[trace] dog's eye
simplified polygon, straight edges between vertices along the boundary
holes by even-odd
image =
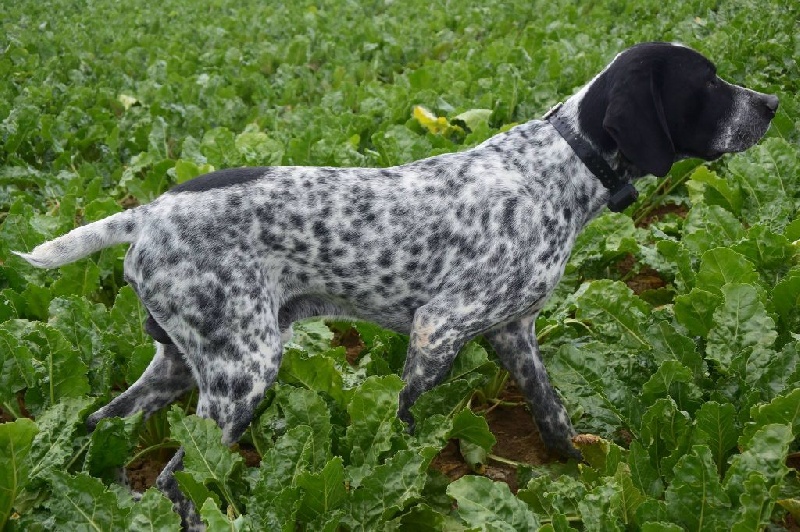
[[[710,89],[715,87],[718,85],[718,81],[716,77],[715,77],[713,78],[712,78],[706,82],[706,87]]]

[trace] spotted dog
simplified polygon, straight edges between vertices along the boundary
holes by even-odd
[[[292,322],[312,316],[344,316],[368,320],[410,336],[398,414],[414,430],[409,406],[445,377],[457,352],[469,339],[483,333],[522,389],[546,446],[565,456],[580,456],[570,441],[575,432],[541,361],[534,328],[535,319],[560,279],[579,231],[607,206],[620,211],[636,197],[630,182],[649,173],[663,177],[675,161],[692,156],[708,160],[750,147],[762,137],[776,111],[779,99],[722,81],[711,62],[686,46],[645,42],[620,53],[600,74],[545,118],[520,125],[464,152],[442,155],[390,168],[270,167],[220,170],[176,186],[153,202],[80,227],[21,256],[37,267],[54,268],[115,244],[130,243],[124,264],[125,276],[150,314],[145,328],[156,340],[156,355],[139,381],[87,419],[90,430],[104,417],[154,413],[194,386],[199,387],[198,415],[216,420],[226,443],[234,443],[246,429],[264,392],[274,382]],[[197,516],[179,490],[172,472],[182,467],[180,450],[158,477],[158,486],[172,499],[189,527],[197,525]]]

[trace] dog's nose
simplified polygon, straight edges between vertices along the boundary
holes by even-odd
[[[770,111],[773,115],[776,113],[779,103],[778,98],[774,95],[765,95],[763,100],[765,104]]]

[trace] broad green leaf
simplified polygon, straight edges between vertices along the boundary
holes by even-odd
[[[719,294],[723,286],[729,283],[750,284],[757,285],[759,278],[753,264],[744,256],[728,248],[716,248],[705,252],[702,256],[700,267],[696,280],[698,287],[704,290]]]
[[[465,476],[447,486],[447,494],[456,500],[458,507],[458,516],[470,529],[487,530],[499,530],[511,532],[522,530],[533,530],[541,526],[535,514],[529,510],[526,504],[514,496],[510,491],[507,484],[500,482],[495,482],[485,477],[473,476]]]
[[[18,337],[6,328],[11,322],[0,324],[0,401],[2,401],[2,408],[16,417],[21,417],[22,413],[18,404],[16,394],[28,388],[32,388],[37,385],[33,354],[28,346],[21,344]]]
[[[303,472],[297,478],[297,485],[303,489],[302,501],[297,514],[306,521],[311,521],[332,512],[342,505],[347,495],[345,484],[345,477],[343,463],[341,457],[335,457],[327,463],[323,469],[317,473]]]
[[[473,132],[481,126],[488,124],[490,118],[493,112],[491,109],[470,109],[453,117],[451,121],[454,123],[458,122],[462,122]]]
[[[672,475],[674,464],[688,451],[691,424],[687,414],[678,410],[677,406],[671,398],[663,398],[657,400],[644,414],[642,418],[640,441],[650,454],[651,461],[658,469],[659,475],[668,480]]]
[[[233,453],[227,446],[222,443],[222,432],[214,420],[196,417],[195,415],[185,416],[181,410],[174,406],[167,414],[173,438],[180,442],[185,453],[183,461],[184,471],[193,476],[195,480],[207,485],[211,484],[222,491],[228,503],[236,507],[236,502],[233,496],[231,479],[234,475],[243,465],[243,459],[239,454]]]
[[[574,515],[578,513],[578,504],[584,497],[589,487],[579,479],[566,475],[562,475],[555,478],[545,475],[531,479],[525,488],[518,491],[517,497],[526,503],[537,514],[542,514],[551,516],[561,513]]]
[[[720,205],[737,215],[739,214],[742,206],[742,195],[738,185],[720,177],[714,172],[710,170],[705,166],[700,166],[692,173],[691,180],[686,186],[690,186],[694,183],[702,184],[699,188],[705,192],[705,203],[711,205]]]
[[[54,526],[58,529],[66,530],[91,531],[119,530],[124,527],[127,517],[128,511],[120,508],[116,497],[113,492],[108,491],[100,481],[82,473],[72,476],[60,471],[53,471],[50,478],[53,491],[53,496],[45,502],[54,517]]]
[[[682,242],[689,250],[696,254],[701,254],[713,248],[735,244],[746,235],[741,223],[727,210],[717,205],[708,206],[701,204],[693,207],[686,218]]]
[[[139,501],[130,508],[130,513],[128,517],[127,529],[138,531],[161,531],[165,532],[177,530],[180,526],[180,518],[178,514],[173,511],[172,502],[168,499],[159,491],[155,488],[148,488],[144,493]]]
[[[251,166],[276,166],[280,165],[283,158],[284,150],[283,144],[274,139],[270,138],[266,133],[258,131],[246,131],[236,136],[234,141],[241,163]]]
[[[292,337],[289,345],[294,344],[300,347],[305,351],[311,354],[316,354],[323,353],[331,349],[331,344],[334,337],[334,334],[322,319],[317,318],[295,322],[292,326]]]
[[[310,356],[304,351],[292,348],[286,350],[279,372],[279,379],[284,382],[300,384],[307,388],[316,392],[323,392],[334,398],[340,406],[344,406],[345,397],[341,372],[337,369],[336,362],[331,358],[323,354]]]
[[[749,447],[750,441],[757,431],[767,425],[776,423],[788,425],[795,437],[800,435],[800,388],[796,388],[784,395],[778,396],[769,403],[755,406],[750,409],[751,422],[747,423],[743,429],[738,441],[739,445],[744,448]]]
[[[623,522],[627,525],[632,525],[635,520],[635,516],[637,508],[648,498],[635,485],[632,479],[630,470],[626,464],[620,463],[614,476],[619,488],[612,503],[612,507],[622,518]]]
[[[687,294],[675,297],[675,306],[674,310],[677,321],[687,329],[689,333],[698,336],[706,337],[713,325],[713,318],[714,312],[722,301],[721,297],[711,292],[695,287]]]
[[[651,404],[658,398],[669,396],[673,398],[680,409],[692,413],[700,406],[701,396],[701,390],[694,384],[692,371],[676,360],[667,360],[662,363],[659,368],[642,387],[642,399],[645,404]]]
[[[351,488],[351,494],[346,505],[343,521],[352,531],[374,531],[380,522],[391,519],[405,507],[408,502],[420,497],[425,483],[425,473],[433,456],[425,456],[413,450],[403,450],[396,453],[382,465],[375,467],[369,475],[365,477],[358,488]]]
[[[797,176],[800,172],[797,152],[787,140],[777,138],[769,138],[743,153],[733,156],[728,162],[727,169],[738,181],[744,194],[744,202],[743,215],[749,219],[776,228],[796,214],[796,207],[792,201],[792,193],[797,187]]]
[[[639,441],[633,441],[630,445],[627,462],[634,485],[648,497],[660,498],[664,490],[664,484],[648,452]]]
[[[705,370],[705,366],[702,356],[698,353],[695,341],[679,333],[671,323],[665,320],[661,320],[651,325],[646,332],[648,340],[653,349],[654,361],[660,363],[670,360],[675,360],[691,370],[695,378],[702,376]]]
[[[32,479],[49,477],[51,472],[61,470],[75,458],[76,446],[80,446],[87,438],[84,426],[84,415],[86,411],[95,401],[87,397],[66,399],[44,411],[37,419],[37,424],[39,431],[34,439],[30,454],[32,466],[30,475]]]
[[[100,285],[100,269],[95,262],[90,259],[83,260],[60,267],[60,278],[54,282],[51,288],[52,294],[58,297],[65,297],[73,295],[84,296],[89,296],[97,291]]]
[[[584,525],[587,530],[622,531],[624,527],[620,513],[620,498],[622,489],[615,477],[603,477],[593,489],[589,491],[583,500],[579,502],[578,509]]]
[[[450,438],[465,440],[481,447],[489,453],[496,442],[496,439],[490,430],[485,417],[474,414],[470,409],[464,409],[454,416],[452,428],[449,435]]]
[[[576,302],[576,318],[588,324],[592,331],[601,337],[609,341],[633,348],[639,348],[648,345],[644,333],[643,326],[647,321],[650,311],[649,306],[635,295],[624,283],[607,280],[592,281],[588,287],[578,298]]]
[[[743,487],[744,491],[739,498],[740,507],[730,531],[735,532],[746,532],[763,529],[770,524],[770,518],[776,501],[768,488],[765,477],[757,472],[753,472],[744,480]]]
[[[729,403],[723,404],[713,401],[708,401],[696,412],[696,424],[693,438],[695,442],[707,445],[711,452],[716,469],[720,474],[724,473],[728,455],[735,447],[738,433],[738,428],[735,421],[736,411],[733,405]]]
[[[782,235],[774,233],[764,226],[756,225],[749,229],[747,237],[732,249],[745,256],[756,268],[764,281],[770,284],[788,269],[795,251],[790,242]]]
[[[676,463],[672,480],[665,493],[668,514],[674,521],[683,525],[689,530],[725,530],[729,527],[724,518],[724,511],[731,503],[722,487],[717,469],[710,449],[703,445],[696,445]]]
[[[772,291],[772,302],[778,314],[781,323],[785,331],[795,331],[800,330],[800,268],[794,268],[783,277],[774,287]]]
[[[656,248],[659,254],[671,264],[669,272],[673,273],[676,287],[680,293],[688,292],[695,284],[696,274],[692,266],[692,258],[691,254],[683,244],[679,242],[668,240],[659,240],[656,244]]]
[[[228,129],[224,127],[218,127],[207,130],[203,136],[201,143],[201,149],[202,153],[210,164],[217,168],[229,166],[237,162],[235,156],[238,152],[236,148],[234,134]]]
[[[218,531],[220,532],[225,531],[236,532],[251,529],[246,524],[244,516],[239,516],[233,519],[223,513],[212,498],[207,498],[199,511],[200,516],[207,525],[209,530]]]
[[[253,501],[268,502],[278,494],[283,487],[295,485],[300,474],[310,469],[313,453],[313,429],[305,425],[300,425],[291,428],[276,440],[274,445],[262,453],[262,458],[257,476],[251,477],[252,494],[256,497]]]
[[[106,418],[101,420],[91,434],[85,462],[85,471],[95,477],[99,477],[107,481],[114,481],[115,468],[123,467],[136,444],[136,437],[143,415],[139,414],[124,419],[118,418]]]
[[[743,452],[732,459],[723,484],[731,500],[737,500],[746,491],[745,482],[753,472],[763,475],[767,489],[780,484],[788,471],[785,461],[790,443],[794,440],[790,426],[781,424],[770,424],[762,427],[749,439],[748,446]]]
[[[722,372],[736,372],[741,374],[748,383],[756,383],[775,354],[772,348],[776,338],[775,325],[761,301],[755,288],[744,284],[729,284],[722,287],[723,302],[715,311],[713,317],[713,325],[708,335],[707,358],[715,362]]]
[[[548,371],[554,384],[561,392],[567,401],[576,401],[585,413],[580,423],[587,423],[585,430],[591,433],[604,434],[611,434],[621,426],[630,426],[631,421],[629,413],[638,411],[639,400],[631,394],[628,388],[609,368],[607,360],[608,355],[601,350],[597,344],[586,344],[580,348],[570,345],[562,346],[548,365]]]
[[[12,512],[16,498],[25,487],[29,480],[29,475],[32,465],[29,457],[33,441],[38,429],[35,423],[31,420],[23,418],[0,424],[0,528],[4,527]]]
[[[381,377],[371,377],[355,390],[347,409],[351,422],[346,431],[346,442],[350,452],[350,467],[357,467],[378,465],[379,461],[392,447],[392,441],[399,433],[398,427],[402,424],[397,417],[399,391],[403,388],[403,381],[395,375]],[[359,473],[354,477],[354,471],[349,471],[355,485],[359,484]]]
[[[312,461],[309,465],[310,470],[316,471],[324,467],[330,458],[331,448],[331,428],[330,413],[323,399],[315,391],[297,388],[291,388],[288,394],[279,396],[279,402],[287,424],[290,427],[305,425],[313,428],[312,447]]]

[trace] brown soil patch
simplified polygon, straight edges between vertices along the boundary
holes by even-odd
[[[497,440],[491,455],[503,460],[490,457],[482,473],[493,480],[507,483],[514,494],[519,489],[516,466],[501,460],[530,465],[540,465],[558,460],[549,453],[542,442],[532,417],[523,404],[524,399],[514,382],[510,380],[498,398],[503,403],[486,409],[484,414],[491,431]],[[454,481],[471,472],[470,466],[462,458],[456,441],[451,441],[433,461],[432,466]]]
[[[354,327],[349,327],[348,329],[342,330],[334,330],[334,337],[332,341],[332,347],[337,347],[341,346],[345,348],[346,352],[346,359],[350,365],[355,365],[358,358],[364,349],[365,345],[358,332]]]
[[[657,271],[649,267],[645,266],[640,268],[637,273],[624,280],[625,283],[635,294],[640,295],[645,291],[658,289],[666,286],[666,282],[662,279]],[[625,258],[620,261],[616,266],[623,278],[627,277],[633,271],[637,268],[638,264],[634,256],[629,253]]]
[[[126,472],[131,489],[136,492],[144,492],[149,488],[155,486],[156,479],[168,462],[170,457],[164,459],[159,455],[162,453],[155,453],[150,457],[145,457],[137,461],[126,468]]]

